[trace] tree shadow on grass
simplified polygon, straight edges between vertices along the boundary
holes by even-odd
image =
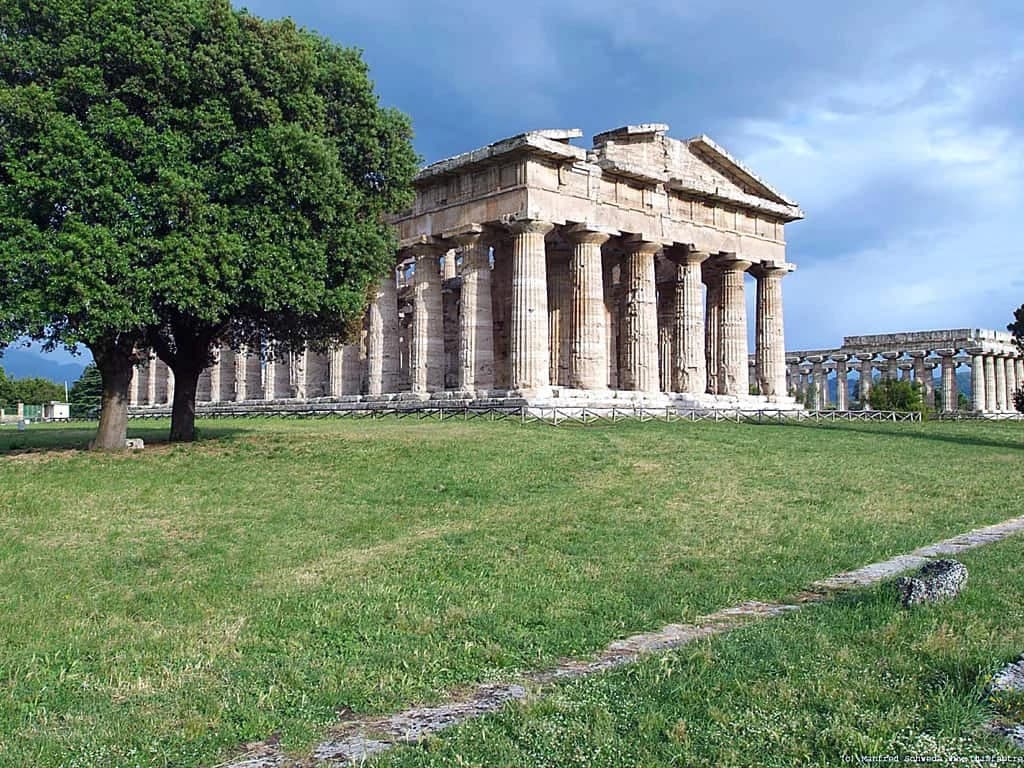
[[[788,429],[828,430],[842,432],[851,432],[888,438],[892,437],[904,439],[929,441],[943,443],[1020,451],[1024,449],[1024,425],[1022,425],[1017,439],[1003,440],[968,434],[953,434],[936,432],[928,429],[928,423],[916,424],[900,424],[861,422],[832,422],[825,424],[792,421],[790,422],[765,424],[761,426]]]
[[[67,424],[46,424],[30,425],[22,432],[12,425],[0,427],[0,459],[31,453],[65,453],[69,451],[86,451],[96,432],[96,422],[74,422]],[[168,444],[169,424],[165,422],[148,422],[131,421],[128,428],[128,438],[141,438],[146,446]],[[246,431],[239,426],[228,423],[204,424],[198,429],[199,443],[206,443],[233,437]]]

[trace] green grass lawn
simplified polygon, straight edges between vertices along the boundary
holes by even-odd
[[[616,637],[687,619],[747,599],[777,599],[827,575],[1021,513],[1024,428],[1016,423],[843,424],[831,426],[648,423],[579,428],[497,422],[241,420],[199,423],[203,441],[191,446],[155,445],[167,423],[131,425],[150,447],[135,455],[94,455],[75,450],[89,441],[89,426],[0,433],[0,766],[208,766],[248,742],[279,733],[285,747],[302,753],[342,711],[382,712],[436,699],[447,690],[595,651]]]
[[[860,763],[860,758],[922,759],[927,764],[963,764],[967,759],[994,756],[1024,758],[1021,752],[985,731],[986,722],[1000,716],[1020,722],[1024,714],[1024,697],[988,694],[990,675],[1024,651],[1024,539],[1018,538],[961,556],[972,574],[967,591],[957,601],[906,611],[899,607],[891,584],[839,597],[830,602],[648,659],[627,669],[563,685],[545,698],[457,728],[429,740],[422,748],[403,748],[378,761],[379,768],[549,767],[626,768],[633,766],[831,766]]]

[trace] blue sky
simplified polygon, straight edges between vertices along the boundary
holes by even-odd
[[[807,219],[787,227],[789,259],[800,267],[784,284],[788,348],[837,346],[844,334],[970,326],[1002,329],[1024,299],[1024,251],[1019,230],[1024,219],[1024,4],[1018,0],[836,3],[791,1],[778,3],[573,0],[496,3],[441,1],[252,0],[240,5],[263,17],[292,16],[298,23],[363,51],[382,101],[412,116],[418,151],[427,163],[525,130],[555,127],[582,127],[588,141],[595,132],[630,123],[665,122],[679,139],[706,133],[803,207]]]

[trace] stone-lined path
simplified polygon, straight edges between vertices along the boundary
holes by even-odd
[[[308,758],[297,760],[287,758],[275,744],[258,745],[237,761],[222,764],[225,768],[338,768],[361,763],[374,754],[399,746],[417,743],[429,735],[479,716],[498,711],[508,703],[541,696],[546,688],[563,680],[588,676],[633,663],[651,653],[680,647],[698,639],[718,635],[757,620],[772,618],[824,600],[835,592],[873,585],[919,567],[933,558],[945,557],[1001,540],[1024,530],[1024,515],[990,526],[980,528],[914,551],[814,582],[809,590],[777,603],[747,602],[698,618],[694,624],[670,624],[657,631],[639,634],[615,641],[594,658],[586,660],[567,660],[551,669],[528,674],[508,683],[478,685],[438,706],[413,708],[391,716],[371,716],[349,720],[334,727],[332,736],[317,746]]]

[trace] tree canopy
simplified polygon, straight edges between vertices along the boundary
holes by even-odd
[[[0,279],[15,288],[0,297],[0,343],[24,332],[48,344],[89,345],[105,382],[104,408],[125,408],[132,363],[150,345],[174,370],[183,399],[209,359],[213,342],[260,344],[271,336],[287,347],[339,339],[364,308],[368,287],[393,264],[394,238],[382,215],[407,205],[416,164],[406,117],[379,105],[360,54],[285,21],[265,21],[232,9],[226,0],[165,0],[159,4],[124,0],[70,0],[58,3],[0,0],[0,221]]]
[[[55,400],[63,401],[65,396],[64,387],[47,379],[36,377],[23,378],[19,379],[9,377],[4,370],[0,367],[0,407],[11,408],[18,402],[33,405],[38,405]]]
[[[872,408],[880,411],[924,412],[925,408],[922,392],[921,382],[883,378],[873,386],[869,395],[869,401]]]

